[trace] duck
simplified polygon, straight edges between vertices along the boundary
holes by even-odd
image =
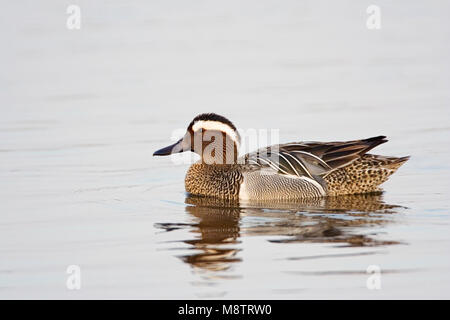
[[[193,152],[199,155],[200,159],[188,168],[185,178],[185,189],[188,194],[196,196],[217,198],[235,201],[295,200],[382,192],[380,185],[384,182],[402,165],[411,157],[394,157],[371,154],[367,152],[389,140],[383,135],[359,140],[327,142],[296,142],[273,145],[239,156],[238,151],[241,144],[241,138],[239,132],[233,123],[223,116],[213,113],[204,113],[195,117],[189,124],[183,137],[173,144],[153,152],[155,156],[164,156],[184,152]]]

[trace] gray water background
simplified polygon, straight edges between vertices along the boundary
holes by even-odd
[[[448,1],[184,1],[76,1],[82,12],[81,30],[66,29],[66,8],[72,1],[4,1],[0,13],[1,60],[0,92],[0,298],[160,298],[164,299],[239,298],[289,299],[328,298],[450,298],[449,122],[450,84],[450,5]],[[229,117],[239,128],[280,129],[280,142],[350,140],[385,134],[391,141],[376,148],[378,154],[412,157],[384,186],[384,195],[308,205],[222,207],[218,204],[199,203],[184,194],[184,176],[188,165],[174,165],[169,158],[152,158],[153,151],[170,143],[173,130],[185,127],[200,112],[216,112]],[[381,30],[368,30],[366,8],[373,3],[381,8]],[[82,289],[67,290],[67,266],[78,265],[81,269]],[[366,285],[368,265],[381,267],[381,290],[369,290]]]

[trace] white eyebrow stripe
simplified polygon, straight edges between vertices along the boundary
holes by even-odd
[[[238,144],[240,144],[240,138],[238,134],[233,128],[226,124],[219,121],[205,120],[198,120],[200,121],[196,121],[192,127],[192,130],[195,132],[201,129],[206,130],[211,130],[220,131],[226,133],[232,140]]]

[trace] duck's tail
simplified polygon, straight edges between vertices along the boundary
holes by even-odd
[[[389,177],[403,164],[410,158],[409,156],[401,157],[389,157],[378,155],[366,154],[349,165],[332,172],[327,176],[325,177],[330,195],[338,195],[376,192],[380,191],[379,185],[388,180]]]
[[[388,169],[396,171],[394,170],[396,170],[408,160],[410,159],[410,156],[398,157],[393,157],[375,156],[379,158],[378,159],[382,160],[382,166]]]

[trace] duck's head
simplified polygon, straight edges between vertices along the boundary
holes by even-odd
[[[224,117],[213,113],[206,113],[196,116],[190,123],[184,136],[180,140],[173,144],[154,152],[153,156],[162,156],[189,151],[195,152],[200,156],[203,163],[208,164],[229,164],[236,163],[240,141],[240,136],[236,128],[231,121]]]

